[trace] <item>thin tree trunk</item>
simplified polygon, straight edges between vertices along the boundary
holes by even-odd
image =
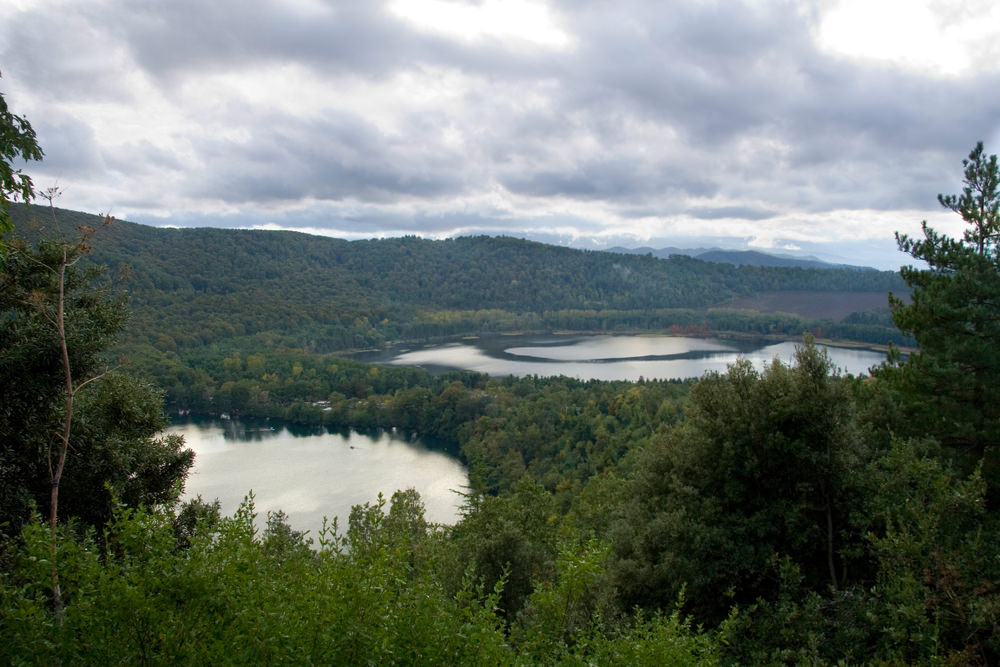
[[[823,483],[823,492],[825,504],[827,529],[827,557],[829,572],[834,590],[838,589],[838,581],[835,566],[834,537],[834,526],[831,497],[832,494],[831,489],[834,485],[832,480],[833,474],[833,451],[832,442],[828,439],[826,443],[826,464],[825,479]]]
[[[829,493],[826,493],[826,500],[827,538],[827,556],[829,571],[832,584],[835,591],[838,587],[838,581],[835,569],[834,546],[834,528],[832,512],[832,508],[830,500]]]
[[[51,483],[49,521],[52,563],[52,582],[53,604],[57,624],[61,625],[63,606],[61,595],[57,562],[57,531],[59,488],[68,452],[71,429],[74,395],[74,388],[65,330],[64,313],[65,291],[66,254],[64,249],[63,259],[58,272],[58,283],[56,325],[59,338],[64,374],[66,395],[62,430],[60,434],[59,449],[55,469],[52,468],[51,453],[49,459]]]

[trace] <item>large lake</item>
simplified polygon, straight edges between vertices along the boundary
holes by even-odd
[[[397,489],[415,488],[422,497],[429,522],[456,523],[461,497],[454,491],[464,491],[469,482],[465,468],[454,456],[428,445],[434,441],[381,431],[366,433],[350,430],[311,429],[258,420],[219,420],[194,418],[172,424],[167,432],[184,436],[186,444],[196,452],[195,464],[187,480],[185,498],[201,495],[205,500],[220,499],[223,513],[231,516],[250,489],[254,492],[259,527],[265,525],[267,511],[282,510],[288,514],[290,523],[296,530],[309,530],[315,537],[325,517],[338,517],[341,533],[346,531],[351,505],[375,502],[380,491],[388,500]]]
[[[618,336],[518,335],[500,336],[410,348],[397,347],[357,357],[372,363],[419,366],[431,370],[456,369],[476,371],[493,375],[538,376],[563,375],[576,378],[605,380],[680,379],[699,377],[709,371],[723,371],[739,358],[747,358],[759,368],[777,358],[787,363],[792,361],[797,343],[791,342],[770,342],[667,336]],[[835,366],[854,375],[867,374],[870,368],[886,360],[885,353],[874,350],[820,346],[826,351]]]
[[[173,425],[168,432],[180,434],[196,454],[195,465],[187,481],[186,497],[220,498],[224,512],[231,515],[248,492],[253,489],[261,526],[269,510],[285,510],[293,527],[316,534],[324,517],[338,517],[342,531],[346,530],[351,505],[373,502],[380,491],[388,498],[397,490],[413,487],[421,494],[429,522],[455,523],[461,498],[457,493],[468,485],[467,471],[455,457],[444,450],[442,444],[393,432],[362,433],[352,430],[334,431],[296,427],[262,421],[194,419]],[[788,363],[794,355],[796,343],[757,343],[705,338],[637,336],[518,336],[493,337],[417,348],[394,348],[364,355],[367,362],[420,366],[434,370],[463,369],[498,375],[563,375],[585,379],[615,380],[662,379],[698,377],[711,370],[723,371],[739,357],[747,358],[760,367],[777,357]],[[861,374],[885,359],[885,353],[827,346],[826,350],[834,364],[850,374]]]

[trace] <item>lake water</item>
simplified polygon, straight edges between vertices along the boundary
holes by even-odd
[[[167,431],[184,436],[186,444],[197,455],[186,485],[185,499],[199,495],[208,500],[219,498],[224,514],[231,515],[249,491],[253,489],[259,526],[265,526],[267,511],[285,510],[290,523],[296,530],[309,530],[315,537],[325,517],[338,517],[341,534],[346,531],[351,505],[375,502],[380,491],[388,500],[397,489],[416,488],[424,502],[428,521],[440,523],[456,523],[461,497],[453,491],[463,491],[468,484],[466,468],[453,456],[428,446],[430,440],[406,437],[394,432],[361,433],[353,430],[333,431],[296,427],[259,420],[215,420],[198,418],[172,424]]]
[[[219,498],[225,514],[232,514],[249,491],[253,490],[261,527],[269,510],[285,510],[293,527],[316,534],[324,517],[338,517],[341,530],[346,530],[351,505],[374,502],[379,491],[388,499],[397,489],[416,488],[425,503],[427,520],[439,523],[455,523],[461,498],[457,493],[468,485],[467,472],[458,460],[428,439],[410,438],[395,432],[362,433],[352,430],[334,431],[296,427],[262,421],[194,419],[172,425],[168,432],[181,434],[197,456],[187,483],[186,497]],[[761,367],[776,357],[790,363],[796,343],[758,343],[707,338],[636,336],[519,336],[497,337],[410,349],[391,349],[364,356],[366,361],[424,367],[435,370],[457,368],[499,375],[563,375],[585,379],[615,380],[662,379],[698,377],[711,370],[723,371],[741,356]],[[846,372],[860,375],[886,358],[884,353],[868,350],[826,347],[832,362]]]
[[[605,380],[680,379],[699,377],[709,371],[723,371],[739,358],[747,358],[759,368],[777,358],[787,363],[792,362],[797,342],[760,342],[705,338],[662,336],[541,336],[519,335],[494,337],[414,348],[394,348],[360,357],[368,362],[425,367],[430,370],[459,369],[487,373],[491,375],[538,376],[563,375],[576,378]],[[885,353],[873,350],[819,346],[825,349],[832,362],[844,372],[856,375],[867,374],[870,368],[886,360]]]

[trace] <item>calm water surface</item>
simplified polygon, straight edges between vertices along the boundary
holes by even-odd
[[[777,358],[787,363],[792,362],[797,342],[765,343],[706,338],[641,336],[502,336],[410,349],[397,348],[364,357],[366,361],[399,365],[419,366],[434,370],[450,368],[477,371],[493,375],[542,376],[563,375],[576,378],[605,380],[680,379],[699,377],[709,371],[723,371],[739,358],[748,359],[759,368]],[[843,371],[856,375],[868,373],[869,369],[885,360],[886,355],[879,351],[819,346],[826,350],[833,363]]]
[[[197,455],[186,485],[185,498],[200,495],[207,500],[219,498],[224,514],[231,515],[251,489],[254,493],[259,526],[265,526],[267,511],[284,510],[289,516],[289,522],[296,530],[310,530],[315,537],[325,517],[337,517],[342,534],[346,529],[351,506],[375,501],[380,491],[388,500],[397,489],[416,488],[425,504],[428,521],[451,524],[457,521],[460,496],[453,492],[469,485],[466,469],[456,458],[442,451],[429,448],[428,441],[391,432],[362,433],[352,430],[330,432],[325,429],[304,429],[263,421],[193,419],[172,424],[167,432],[180,434]]]
[[[200,494],[207,499],[219,498],[224,512],[230,515],[252,489],[262,526],[268,511],[284,510],[295,529],[317,532],[324,516],[337,517],[344,530],[352,505],[373,502],[380,491],[388,498],[397,490],[413,487],[423,496],[429,522],[452,523],[457,520],[460,496],[454,492],[468,485],[467,472],[458,460],[440,449],[427,446],[432,442],[395,433],[296,429],[277,423],[230,420],[192,420],[174,424],[168,431],[182,435],[196,454],[196,462],[187,484],[187,497]],[[503,336],[411,349],[395,348],[364,356],[365,361],[440,369],[465,369],[497,375],[563,375],[584,379],[621,380],[691,378],[712,370],[721,371],[742,356],[761,368],[775,358],[791,362],[796,343],[757,343],[706,338],[636,336]],[[827,352],[834,364],[847,373],[862,374],[885,359],[885,354],[876,351],[828,347]]]

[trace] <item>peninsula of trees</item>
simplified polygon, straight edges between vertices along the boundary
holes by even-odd
[[[885,273],[745,266],[574,251],[509,239],[336,241],[289,233],[224,230],[160,230],[92,218],[36,204],[34,222],[11,205],[0,247],[0,657],[7,664],[278,664],[996,664],[1000,659],[1000,479],[998,460],[1000,361],[1000,169],[980,143],[966,159],[964,192],[940,200],[968,224],[963,239],[950,239],[925,226],[923,238],[899,237],[900,246],[927,267]],[[306,400],[325,393],[336,422],[361,427],[401,426],[455,442],[471,473],[460,522],[453,526],[428,525],[418,494],[405,490],[354,508],[347,524],[304,537],[273,513],[257,531],[252,497],[230,518],[208,499],[178,501],[192,458],[176,438],[162,438],[164,391],[174,404],[211,399],[241,410],[281,409],[283,418],[315,422]],[[369,366],[333,354],[402,338],[545,328],[668,331],[672,328],[786,336],[807,334],[791,366],[776,361],[760,371],[743,362],[695,381],[585,382],[563,378],[504,378]],[[734,298],[791,291],[897,294],[888,309],[827,320],[725,309]],[[915,344],[905,359],[897,351],[868,379],[840,375],[814,344],[810,332],[868,341],[887,330],[887,316],[900,328],[885,339]],[[4,160],[42,157],[21,119],[1,115]],[[30,182],[1,183],[4,200],[32,195]],[[131,295],[132,321],[122,318],[126,288]]]

